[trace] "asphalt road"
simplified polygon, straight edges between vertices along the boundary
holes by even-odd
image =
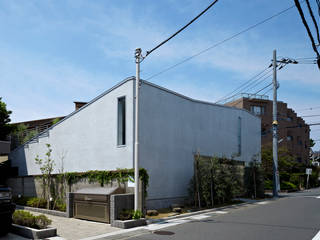
[[[320,235],[314,238],[320,230],[320,189],[314,189],[301,193],[297,193],[289,194],[276,200],[271,200],[264,203],[255,204],[228,210],[227,214],[211,214],[206,219],[195,220],[171,227],[161,229],[161,230],[125,239],[136,240],[159,240],[163,239],[184,240],[188,239],[205,240],[257,240],[305,240],[320,239]]]

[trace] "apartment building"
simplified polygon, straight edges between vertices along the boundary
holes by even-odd
[[[297,161],[307,163],[309,159],[310,145],[310,128],[301,117],[298,117],[296,112],[292,109],[287,107],[287,103],[279,101],[277,103],[278,133],[278,137],[279,147],[284,147],[288,149],[290,153],[296,157]],[[272,133],[273,111],[273,104],[271,100],[268,100],[268,97],[264,95],[260,95],[242,94],[239,98],[225,104],[227,105],[247,110],[261,118],[261,142],[262,146],[272,145]]]

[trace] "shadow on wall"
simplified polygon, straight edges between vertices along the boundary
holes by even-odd
[[[16,167],[15,175],[12,175],[8,176],[6,183],[12,190],[12,194],[15,196],[19,196],[17,195],[32,197],[37,195],[36,179],[35,178],[31,176],[26,176],[28,175],[26,159],[25,150],[23,145],[21,148],[16,150],[16,152],[11,153],[9,157],[11,162],[11,169]]]
[[[25,152],[25,148],[29,145],[24,145],[26,146],[22,146],[19,148],[10,153],[9,158],[11,162],[11,166],[13,167],[17,167],[18,169],[18,175],[21,176],[26,176],[28,175],[26,157]]]

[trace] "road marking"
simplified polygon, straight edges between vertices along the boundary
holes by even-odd
[[[145,227],[143,228],[148,230],[152,230],[150,231],[155,230],[156,230],[169,227],[182,224],[185,223],[190,222],[190,220],[178,219],[174,219],[174,221],[161,222],[148,225]]]
[[[312,240],[320,240],[320,230],[313,238]]]
[[[261,205],[268,204],[270,202],[264,201],[262,202],[258,202],[257,204]]]
[[[221,214],[227,214],[229,212],[225,211],[216,211],[212,213]]]
[[[199,220],[204,219],[210,217],[209,215],[194,215],[196,216],[191,216],[190,219]]]
[[[320,196],[316,197],[316,198],[320,199]]]

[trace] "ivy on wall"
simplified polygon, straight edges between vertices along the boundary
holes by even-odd
[[[58,174],[56,175],[58,179],[65,179],[69,186],[70,185],[74,184],[84,179],[88,179],[89,183],[93,183],[98,182],[102,186],[104,186],[104,184],[108,184],[114,181],[115,179],[119,183],[124,183],[130,180],[130,179],[134,179],[134,169],[120,169],[113,171],[109,171],[93,170],[85,172],[69,172]],[[142,169],[139,169],[139,177],[140,179],[143,183],[143,189],[146,197],[147,192],[146,190],[149,184],[149,176],[147,172],[144,168],[140,168]]]

